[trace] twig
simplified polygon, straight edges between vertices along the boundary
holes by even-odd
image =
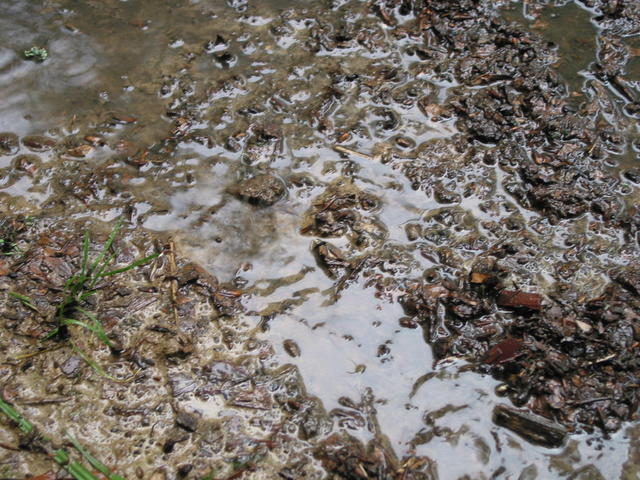
[[[608,396],[610,397],[597,397],[580,401],[572,402],[567,402],[575,406],[580,406],[607,400],[613,400],[613,397]]]
[[[335,291],[333,295],[334,301],[338,300],[342,291],[346,286],[346,283],[357,275],[361,271],[364,266],[366,262],[370,257],[369,255],[365,255],[359,262],[341,277],[336,286]]]
[[[338,152],[358,157],[369,160],[373,160],[374,157],[370,155],[366,154],[338,145],[334,145],[334,150],[338,151]]]
[[[0,442],[0,448],[13,451],[21,451],[21,450],[18,446],[14,446],[4,443],[5,442]]]
[[[170,284],[170,291],[171,295],[172,307],[174,319],[176,326],[178,323],[177,296],[178,284],[176,276],[177,272],[177,268],[175,254],[175,244],[173,240],[170,240],[169,245],[169,252],[168,256],[170,272],[171,283]]]
[[[22,354],[15,357],[15,359],[19,360],[23,360],[29,358],[34,357],[43,353],[54,351],[64,347],[64,345],[60,344],[62,345],[58,345],[51,348],[47,348],[39,350],[34,352]]]
[[[24,405],[28,406],[39,405],[59,403],[63,403],[71,400],[71,397],[53,397],[49,398],[39,398],[41,399],[36,398],[28,400],[21,400],[19,405]]]
[[[593,361],[588,362],[584,365],[589,366],[593,365],[606,362],[618,356],[615,352],[604,357],[602,357]]]

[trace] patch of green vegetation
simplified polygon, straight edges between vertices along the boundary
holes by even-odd
[[[0,256],[19,256],[25,253],[19,246],[19,233],[23,231],[26,228],[33,226],[36,217],[30,216],[20,217],[14,220],[4,219],[0,220]]]
[[[34,430],[34,426],[14,409],[11,405],[6,402],[0,397],[0,411],[11,420],[16,423],[18,427],[23,433],[30,434]]]
[[[48,52],[45,48],[41,48],[36,46],[34,46],[29,49],[24,51],[25,58],[35,60],[39,62],[42,62],[48,58]]]
[[[112,473],[110,469],[103,464],[86,449],[74,438],[67,433],[65,433],[67,439],[71,442],[74,447],[90,465],[111,480],[125,480],[124,478],[118,475]]]
[[[47,454],[59,465],[63,468],[76,480],[99,480],[93,473],[81,463],[71,458],[70,454],[66,450],[61,448],[55,449],[54,442],[50,439],[43,435],[38,434],[34,425],[26,419],[11,405],[0,398],[0,411],[7,417],[16,424],[23,433],[30,435],[30,441],[39,448],[33,448],[33,451],[43,451]],[[96,458],[92,455],[74,438],[67,434],[67,438],[84,459],[96,470],[100,472],[110,480],[126,480],[122,476],[112,473],[110,469],[103,464]]]
[[[0,238],[0,255],[5,256],[21,255],[24,252],[19,248],[15,242],[9,239]]]
[[[68,327],[73,326],[78,326],[91,334],[109,348],[114,349],[114,344],[107,335],[102,324],[95,314],[84,308],[87,299],[97,292],[97,285],[99,281],[129,271],[147,263],[156,258],[159,254],[154,254],[135,261],[123,267],[111,269],[116,257],[116,253],[112,252],[111,248],[116,237],[122,226],[122,219],[120,218],[115,225],[97,257],[93,261],[89,260],[91,243],[89,233],[85,232],[83,240],[81,266],[79,272],[68,279],[64,286],[64,295],[62,301],[57,305],[54,316],[55,327],[45,336],[43,341],[54,337],[65,340],[70,338]],[[102,368],[71,339],[72,348],[100,375],[110,378]]]

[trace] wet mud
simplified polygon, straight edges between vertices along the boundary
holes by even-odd
[[[640,312],[639,108],[638,45],[640,9],[635,2],[516,2],[392,0],[388,1],[186,2],[158,6],[144,1],[52,1],[42,6],[11,0],[2,21],[0,136],[0,264],[2,397],[62,445],[67,431],[126,478],[378,478],[382,479],[535,478],[636,478],[638,451]],[[100,318],[112,348],[76,323],[48,338],[70,279],[82,268],[84,232],[90,232],[92,257],[98,255],[118,217],[125,227],[109,250],[118,266],[155,253],[153,261],[104,280],[81,306]],[[4,418],[0,464],[4,478],[66,478],[48,456]],[[22,53],[34,45],[48,50],[47,58],[35,61]]]

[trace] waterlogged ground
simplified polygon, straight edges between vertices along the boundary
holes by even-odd
[[[527,313],[493,305],[490,313],[462,296],[457,320],[474,318],[473,329],[425,326],[422,293],[415,310],[408,306],[416,281],[437,286],[445,298],[473,271],[489,278],[494,270],[477,271],[478,259],[500,249],[501,286],[561,302],[560,285],[570,285],[567,303],[582,303],[604,295],[615,274],[638,259],[637,230],[629,220],[639,199],[638,64],[640,27],[632,9],[603,13],[597,3],[494,2],[451,13],[450,21],[473,21],[477,12],[528,36],[532,52],[497,65],[493,45],[482,44],[492,29],[454,41],[416,13],[447,8],[429,2],[299,1],[58,1],[38,2],[8,0],[0,20],[0,204],[6,233],[11,221],[19,249],[0,264],[4,310],[2,396],[55,436],[69,429],[126,478],[278,478],[581,478],[638,478],[640,438],[634,407],[605,398],[544,397],[546,404],[518,402],[540,413],[578,407],[576,418],[548,413],[572,432],[560,447],[533,444],[491,420],[496,404],[510,405],[520,388],[503,372],[502,381],[478,372],[477,363]],[[122,263],[152,252],[163,253],[158,261],[106,288],[95,307],[131,354],[116,362],[105,347],[88,345],[113,376],[135,380],[124,385],[100,377],[67,347],[23,360],[20,354],[34,350],[47,327],[7,292],[18,291],[36,297],[43,313],[76,267],[83,229],[103,239],[119,216],[125,218]],[[506,104],[501,89],[533,55],[550,78],[547,97]],[[5,447],[18,444],[17,436],[7,428],[0,450],[4,478],[21,478],[55,469],[48,459]],[[364,465],[386,464],[386,472],[339,466],[347,461],[321,452],[331,434],[345,432],[375,449]],[[533,117],[566,112],[566,129],[540,140]],[[42,63],[24,60],[21,52],[34,45],[46,47],[50,57]],[[473,107],[482,95],[496,103],[491,118]],[[637,350],[636,317],[629,313],[629,351]],[[506,73],[483,76],[485,57]],[[551,150],[559,157],[575,155],[577,164],[553,164]],[[567,197],[574,185],[595,197]],[[634,377],[631,373],[622,394],[631,399]],[[477,46],[479,57],[466,63],[460,59]],[[591,173],[566,180],[574,167]],[[579,328],[607,329],[580,319]],[[527,114],[508,124],[515,109]],[[581,139],[572,129],[593,132]],[[522,167],[532,157],[537,170]]]

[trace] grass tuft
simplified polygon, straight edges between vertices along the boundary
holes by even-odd
[[[17,424],[18,428],[24,433],[32,435],[33,442],[38,441],[38,448],[33,451],[40,451],[44,450],[55,462],[63,468],[76,480],[100,480],[100,478],[92,473],[88,468],[78,461],[73,459],[65,449],[61,448],[55,448],[52,440],[45,436],[41,435],[35,435],[36,430],[33,424],[26,419],[10,404],[0,398],[0,410],[4,415]],[[68,439],[74,447],[89,464],[93,468],[101,473],[109,480],[126,480],[125,478],[114,473],[107,467],[85,449],[77,440],[65,433]]]
[[[119,218],[96,258],[90,261],[90,248],[91,242],[89,233],[85,232],[83,236],[80,271],[65,282],[63,300],[57,305],[54,316],[54,321],[56,325],[42,340],[50,339],[57,336],[61,339],[69,338],[68,327],[76,326],[88,332],[102,343],[113,350],[114,346],[96,315],[83,307],[86,300],[97,292],[97,283],[102,279],[127,272],[145,264],[156,258],[159,254],[153,254],[135,261],[123,267],[111,269],[117,254],[111,251],[114,241],[122,226],[123,219]],[[73,349],[100,375],[112,379],[91,357],[72,342]]]
[[[24,253],[18,246],[17,243],[7,239],[0,238],[0,256],[18,256]]]

